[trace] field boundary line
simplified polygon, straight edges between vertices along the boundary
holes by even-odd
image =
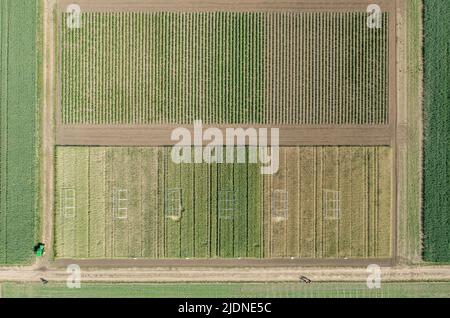
[[[55,143],[54,126],[54,110],[60,108],[55,106],[55,90],[57,87],[55,83],[58,72],[55,72],[55,56],[59,50],[55,46],[55,22],[54,12],[56,0],[45,0],[43,3],[43,21],[44,25],[43,30],[43,40],[46,45],[43,51],[43,93],[42,128],[42,143],[41,150],[43,154],[42,172],[40,181],[42,185],[41,189],[43,214],[42,227],[42,241],[46,244],[47,256],[43,259],[37,261],[43,265],[54,257],[54,239],[53,235],[54,227],[54,203],[55,179],[54,170],[55,172],[54,159],[55,154],[54,147]]]
[[[298,282],[299,273],[305,275],[314,282],[328,282],[332,281],[347,282],[365,282],[367,278],[366,267],[339,268],[321,267],[304,267],[300,266],[286,267],[233,268],[225,267],[213,268],[209,266],[199,267],[182,267],[166,268],[158,267],[146,269],[142,268],[89,268],[82,264],[83,273],[82,278],[84,283],[94,282],[203,282],[284,282]],[[405,267],[381,267],[381,274],[384,282],[422,282],[426,281],[445,282],[450,282],[450,266],[413,266]],[[0,268],[0,281],[15,282],[38,282],[43,272],[37,267]],[[47,279],[53,282],[67,282],[67,273],[63,263],[61,267],[51,266],[45,273]]]

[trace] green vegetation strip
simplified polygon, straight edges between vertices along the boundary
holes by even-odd
[[[450,48],[448,38],[450,31],[450,7],[447,0],[425,1],[425,48],[424,52],[425,66],[424,100],[425,116],[424,170],[424,260],[440,262],[450,261],[450,141],[449,137],[450,127]]]
[[[35,222],[37,202],[37,154],[36,150],[37,140],[36,136],[38,103],[37,70],[37,50],[36,39],[39,2],[22,0],[0,0],[0,173],[0,264],[16,264],[29,263],[33,257],[32,249],[35,236]]]
[[[450,298],[450,282],[427,282],[425,283],[383,283],[380,289],[368,289],[364,283],[314,283],[310,285],[303,285],[296,283],[269,283],[265,284],[249,283],[208,283],[202,284],[198,283],[168,284],[103,284],[82,284],[80,289],[68,289],[65,284],[51,283],[45,286],[36,283],[28,284],[5,283],[2,287],[2,297],[7,298],[137,298],[263,298],[429,298]]]

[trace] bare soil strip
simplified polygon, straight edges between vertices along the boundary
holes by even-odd
[[[56,138],[56,144],[62,146],[66,145],[77,146],[169,146],[176,144],[171,138],[171,132],[179,126],[174,125],[134,126],[123,125],[117,126],[64,126],[59,128]],[[280,146],[307,146],[322,145],[326,146],[330,145],[353,146],[385,146],[392,145],[393,141],[393,129],[389,126],[351,127],[311,127],[289,126],[280,126]],[[220,127],[225,137],[225,128],[232,128],[233,126]],[[254,125],[253,128],[266,128],[269,126]],[[193,127],[185,127],[190,129],[193,137]],[[245,129],[250,128],[243,126],[234,126]],[[209,127],[205,126],[204,130]]]
[[[323,11],[341,11],[345,12],[358,11],[366,11],[368,5],[373,4],[374,0],[293,0],[287,1],[265,0],[207,0],[149,0],[145,1],[139,0],[80,0],[76,2],[80,7],[83,12],[113,12],[162,11],[185,12],[224,11],[250,11],[254,12],[267,11],[293,11],[297,10],[318,12]],[[384,12],[393,8],[392,3],[395,1],[385,0],[379,0],[374,3],[379,5]],[[59,0],[59,12],[65,12],[68,5],[73,4],[73,0]]]
[[[398,0],[392,1],[393,10],[390,15],[389,44],[389,92],[390,124],[394,127],[393,132],[394,139],[392,147],[396,150],[397,144],[397,100],[397,76],[398,72],[396,59],[397,55],[397,14],[396,16]],[[394,150],[392,164],[393,170],[392,185],[393,193],[391,205],[392,209],[391,220],[392,249],[395,262],[397,262],[398,247],[397,246],[397,227],[398,221],[397,214],[398,188],[397,180],[398,182],[397,152]]]
[[[394,185],[396,189],[395,216],[396,223],[393,228],[396,233],[394,244],[396,253],[395,257],[397,263],[403,262],[402,258],[407,245],[407,238],[400,234],[407,232],[408,221],[407,204],[407,158],[407,132],[408,121],[407,100],[407,80],[408,76],[407,55],[407,25],[406,2],[403,0],[396,0],[396,33],[398,38],[396,41],[396,66],[396,90],[398,89],[396,97],[397,110],[396,119],[396,139],[394,148],[394,152],[396,159],[396,184]]]
[[[56,3],[55,0],[46,0],[44,3],[44,12],[43,16],[44,30],[44,42],[45,44],[43,60],[43,79],[44,95],[42,111],[42,170],[41,174],[42,178],[42,214],[42,241],[46,243],[47,255],[52,255],[53,231],[54,184],[54,166],[55,132],[55,107],[54,103],[55,99],[54,78],[55,78],[54,31],[54,23],[53,10]],[[44,264],[48,262],[48,258],[47,256],[37,262]]]
[[[303,267],[243,268],[231,268],[221,267],[216,268],[206,267],[184,268],[157,268],[145,269],[141,268],[127,269],[116,268],[106,269],[93,269],[81,267],[82,283],[95,282],[184,282],[261,282],[298,282],[300,274],[306,276],[314,282],[328,282],[332,281],[347,282],[366,282],[368,274],[366,267],[348,268],[333,268],[325,267],[307,268]],[[394,282],[433,281],[437,282],[450,281],[450,266],[422,266],[420,267],[381,267],[381,274],[382,282]],[[51,282],[67,282],[68,275],[65,268],[10,268],[8,269],[0,269],[0,281],[11,282],[38,282],[42,276]]]

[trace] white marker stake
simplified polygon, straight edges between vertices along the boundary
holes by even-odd
[[[81,9],[79,5],[75,4],[71,4],[67,7],[66,12],[69,14],[67,18],[67,27],[70,29],[79,29],[81,26]]]
[[[375,264],[372,264],[367,267],[367,273],[369,273],[369,275],[367,279],[367,287],[370,289],[380,289],[381,287],[381,270],[380,266]]]
[[[367,20],[367,27],[371,29],[377,28],[378,29],[382,28],[382,14],[380,6],[375,4],[368,5],[367,12],[370,14]]]
[[[77,289],[81,288],[81,270],[80,266],[75,264],[72,264],[67,267],[66,272],[70,275],[67,279],[67,283],[66,284],[68,288],[73,289]]]

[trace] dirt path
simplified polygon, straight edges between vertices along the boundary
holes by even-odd
[[[406,0],[397,0],[397,24],[398,30],[397,51],[398,85],[397,94],[398,114],[397,137],[397,148],[398,158],[397,162],[398,180],[398,203],[397,207],[398,215],[398,247],[399,261],[419,263],[421,259],[422,253],[422,239],[419,234],[422,228],[421,206],[420,195],[422,186],[421,182],[422,152],[422,94],[421,79],[423,71],[420,64],[414,58],[421,59],[421,41],[417,39],[417,43],[411,43],[414,32],[422,38],[422,34],[420,22],[411,20],[407,12],[413,8],[407,8]],[[419,25],[408,25],[411,23],[419,23]],[[419,76],[413,75],[419,70]],[[415,31],[415,27],[420,30]],[[414,53],[418,54],[417,58]]]
[[[124,125],[116,126],[92,126],[62,126],[58,129],[56,140],[56,145],[112,146],[166,146],[175,144],[170,138],[173,130],[181,125],[128,126]],[[392,144],[394,137],[393,129],[389,126],[372,126],[365,128],[352,126],[346,127],[342,127],[331,126],[326,128],[320,127],[280,126],[280,146],[308,146],[321,145],[326,146],[330,145],[353,146],[383,146]],[[266,127],[271,126],[252,125],[253,128]],[[190,128],[192,135],[193,133],[192,127],[186,126],[186,128]],[[226,128],[222,128],[224,137]],[[245,129],[249,127],[243,126],[239,126]],[[209,127],[205,126],[203,131]]]
[[[94,12],[98,11],[105,12],[148,11],[181,11],[185,12],[216,11],[224,10],[225,11],[290,11],[294,10],[317,11],[325,11],[329,9],[347,11],[351,10],[360,11],[366,11],[367,6],[373,3],[373,0],[283,0],[279,1],[275,0],[174,0],[148,0],[144,1],[140,0],[78,0],[76,2],[84,12]],[[58,3],[61,12],[65,11],[68,5],[74,2],[71,0],[59,0]],[[392,8],[392,1],[388,0],[379,0],[375,2],[383,8]]]
[[[55,63],[54,48],[54,37],[53,10],[57,0],[46,0],[44,3],[44,53],[43,64],[44,68],[43,77],[43,85],[45,93],[43,102],[42,119],[42,170],[41,174],[42,180],[41,194],[42,200],[42,241],[46,244],[47,256],[39,260],[37,266],[45,266],[48,262],[49,255],[53,255],[53,232],[54,180],[54,147],[55,143],[54,124],[54,101],[55,97],[54,92],[54,76],[55,72],[54,67]]]
[[[366,282],[368,275],[366,267],[354,268],[316,268],[294,267],[260,268],[181,268],[123,269],[119,268],[107,269],[91,269],[81,267],[82,282],[188,282],[297,282],[300,275],[304,275],[310,278],[314,282],[328,282],[332,281],[347,282]],[[390,267],[382,268],[381,274],[383,282],[416,281],[450,281],[450,266],[425,266],[423,267]],[[0,269],[0,281],[11,282],[39,282],[39,278],[43,277],[52,282],[65,282],[69,276],[64,269],[55,268],[44,270],[38,270],[30,268],[13,269]]]

